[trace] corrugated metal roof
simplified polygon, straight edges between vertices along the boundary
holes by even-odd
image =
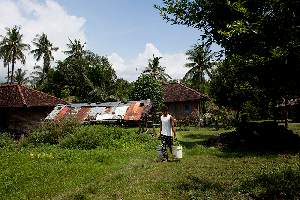
[[[50,119],[59,120],[67,116],[72,116],[81,122],[102,121],[114,121],[118,120],[131,121],[138,121],[142,119],[143,115],[149,113],[152,106],[150,100],[144,100],[142,101],[132,101],[124,103],[120,102],[116,102],[94,103],[90,104],[84,103],[76,104],[72,104],[68,106],[61,107],[61,105],[59,105],[48,115],[46,119]]]
[[[81,107],[77,113],[75,117],[79,122],[83,122],[87,119],[88,115],[89,111],[90,113],[91,108],[89,107]]]

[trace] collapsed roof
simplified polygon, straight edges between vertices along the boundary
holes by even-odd
[[[149,115],[152,107],[152,104],[150,100],[143,100],[139,101],[131,101],[126,103],[118,102],[107,102],[98,104],[96,103],[89,104],[87,103],[65,105],[61,104],[57,105],[54,109],[46,118],[46,120],[53,120],[58,121],[64,118],[69,117],[73,117],[82,123],[87,122],[89,123],[94,122],[115,122],[119,121],[132,122],[137,122],[141,120],[146,116]]]

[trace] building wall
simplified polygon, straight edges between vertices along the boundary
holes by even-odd
[[[0,127],[1,129],[7,131],[11,132],[15,135],[18,135],[26,133],[30,129],[37,125],[52,111],[53,107],[36,107],[32,108],[20,108],[0,109],[0,120],[1,118]]]
[[[203,112],[200,105],[201,105],[201,102],[199,101],[187,101],[183,102],[170,102],[164,103],[168,106],[169,112],[170,113],[178,120],[183,119],[192,114],[193,110],[195,113],[200,107],[200,111]]]

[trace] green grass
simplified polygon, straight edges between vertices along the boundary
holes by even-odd
[[[156,199],[242,199],[267,198],[271,199],[276,195],[288,199],[299,196],[300,184],[299,153],[268,154],[240,152],[226,152],[216,147],[208,147],[203,144],[208,138],[217,136],[226,130],[203,129],[191,128],[187,131],[178,131],[178,140],[183,145],[184,158],[177,162],[157,162],[155,147],[151,148],[144,146],[134,146],[125,149],[121,148],[108,150],[99,148],[91,150],[64,149],[54,145],[43,145],[39,147],[31,147],[0,149],[0,199]],[[289,126],[296,130],[300,130],[300,126]],[[283,196],[282,191],[293,196]]]

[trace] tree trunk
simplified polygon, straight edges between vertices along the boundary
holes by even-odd
[[[285,128],[288,128],[288,105],[287,101],[288,101],[286,97],[284,100],[285,107],[284,105],[284,109],[285,121]]]
[[[12,67],[11,76],[11,83],[13,83],[14,77],[14,66],[15,62],[13,59],[12,63]]]
[[[8,75],[10,74],[9,67],[9,63],[6,64],[8,69],[7,74],[7,83],[9,83],[10,76]]]
[[[11,78],[11,83],[13,83],[14,75],[13,77],[14,71],[14,66],[16,58],[15,57],[15,51],[13,51],[12,58],[12,65]]]
[[[237,125],[239,122],[240,109],[237,109],[235,118],[236,120]]]

